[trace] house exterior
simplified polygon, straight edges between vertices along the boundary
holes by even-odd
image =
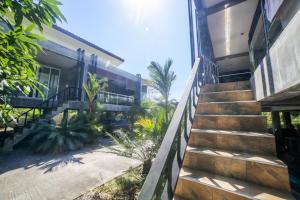
[[[142,81],[142,100],[154,100],[154,101],[160,98],[160,95],[158,91],[154,89],[150,80],[144,79]]]
[[[53,28],[44,27],[43,35],[46,40],[41,42],[44,52],[38,52],[37,60],[40,65],[37,75],[37,79],[42,83],[48,87],[48,89],[44,89],[45,99],[52,97],[67,88],[81,88],[87,82],[88,77],[88,73],[95,73],[100,78],[108,78],[108,88],[99,95],[99,99],[103,104],[111,105],[105,108],[117,111],[128,110],[130,105],[131,106],[139,103],[141,98],[141,76],[132,74],[118,68],[125,60],[116,55],[103,49],[97,45],[93,44],[62,28],[54,25]],[[20,96],[11,99],[11,104],[16,107],[36,107],[43,101],[37,91],[33,91],[29,96]],[[81,100],[84,101],[85,97],[84,91],[81,89]]]
[[[96,74],[97,78],[106,78],[108,81],[108,88],[104,91],[100,91],[96,98],[101,104],[107,115],[114,113],[125,112],[129,112],[132,106],[140,105],[142,97],[142,79],[140,74],[132,74],[118,68],[124,61],[122,58],[97,46],[78,36],[68,31],[57,26],[52,26],[54,28],[44,27],[43,36],[47,39],[40,42],[44,52],[39,52],[36,59],[40,66],[36,75],[38,80],[48,88],[41,88],[44,92],[44,97],[43,99],[37,91],[33,91],[27,96],[22,94],[11,96],[9,100],[11,105],[16,108],[25,108],[26,111],[18,115],[15,119],[17,123],[11,121],[0,128],[0,151],[10,151],[30,133],[30,129],[34,128],[35,123],[39,121],[46,121],[51,123],[53,120],[59,122],[61,114],[67,115],[68,110],[74,110],[81,111],[89,109],[88,102],[83,87],[88,82],[88,73]]]
[[[300,199],[300,147],[300,128],[296,129],[297,121],[292,121],[291,113],[299,118],[300,112],[300,0],[187,0],[189,15],[189,26],[192,68],[182,98],[177,107],[139,196],[139,200],[162,199],[194,200],[241,199],[281,200],[294,199]],[[269,121],[262,112],[269,114]]]

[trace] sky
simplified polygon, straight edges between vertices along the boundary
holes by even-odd
[[[141,74],[143,78],[149,78],[149,74],[147,67],[151,61],[155,61],[163,65],[168,58],[173,58],[173,64],[172,68],[177,77],[171,89],[171,97],[179,100],[184,89],[191,66],[190,55],[187,1],[181,0],[61,0],[62,4],[61,9],[68,22],[59,25],[73,33],[123,58],[125,62],[117,68],[119,68],[134,74]]]

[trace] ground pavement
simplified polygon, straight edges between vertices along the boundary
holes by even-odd
[[[0,155],[0,200],[61,200],[65,199],[68,200],[73,199],[90,190],[122,174],[129,168],[138,166],[140,162],[136,160],[112,154],[108,148],[100,145],[97,145],[91,148],[87,148],[68,154],[56,156],[48,156],[33,155],[23,150],[18,150],[3,156]]]

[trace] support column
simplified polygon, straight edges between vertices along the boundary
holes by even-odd
[[[194,34],[194,29],[193,25],[194,27],[193,16],[193,11],[192,0],[188,0],[188,7],[189,19],[189,23],[190,39],[191,56],[191,66],[192,68],[195,61],[195,51]]]
[[[272,124],[273,132],[275,135],[275,132],[281,128],[280,120],[280,116],[278,111],[273,111],[271,112],[272,118]]]
[[[291,122],[291,117],[290,112],[283,112],[283,114],[284,124],[285,128],[290,128],[292,123]]]
[[[62,128],[63,127],[67,127],[68,125],[68,123],[69,113],[67,108],[65,111],[64,109],[63,116],[61,123]]]
[[[138,74],[136,75],[138,80],[136,84],[136,88],[135,103],[136,105],[140,105],[141,101],[142,91],[142,81],[141,74]]]
[[[84,50],[80,48],[76,51],[78,51],[78,66],[79,76],[77,84],[78,92],[79,92],[78,97],[79,100],[84,101],[85,99],[85,94],[83,89],[83,85],[87,83],[88,75],[88,71],[89,63],[86,56],[85,55],[85,50]]]

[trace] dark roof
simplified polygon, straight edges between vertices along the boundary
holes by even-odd
[[[106,50],[105,50],[102,48],[82,38],[66,30],[56,25],[53,25],[53,28],[73,38],[90,46],[111,56],[123,62],[124,62],[124,59]]]

